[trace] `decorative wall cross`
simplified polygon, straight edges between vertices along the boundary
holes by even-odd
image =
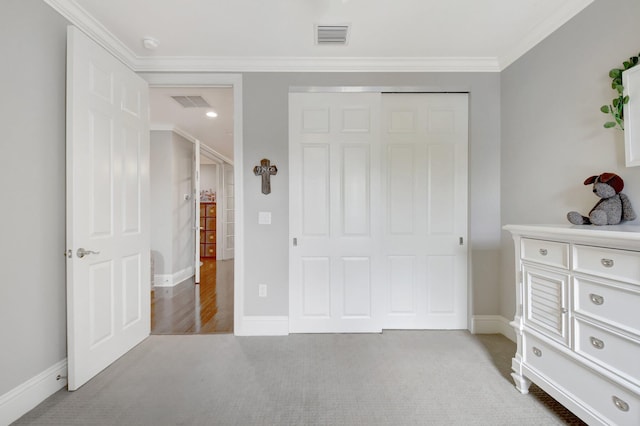
[[[262,159],[259,166],[255,166],[253,170],[255,175],[262,177],[262,194],[268,194],[271,192],[270,181],[270,175],[277,175],[277,167],[274,165],[270,165],[270,160],[266,159]]]

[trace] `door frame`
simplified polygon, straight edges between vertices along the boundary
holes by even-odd
[[[465,93],[469,95],[469,100],[467,106],[469,110],[468,121],[469,135],[467,139],[468,149],[468,158],[470,159],[471,149],[471,91],[469,87],[459,86],[450,86],[446,87],[440,86],[290,86],[288,93],[361,93],[374,92],[383,94],[386,93],[435,93],[439,94],[452,93]],[[470,161],[467,162],[467,237],[468,241],[466,242],[467,250],[467,330],[473,330],[473,299],[472,262],[472,253],[471,216],[470,208],[471,206],[471,176]],[[291,252],[292,248],[290,245],[288,259],[290,268],[292,256]],[[289,242],[294,237],[289,230]],[[290,280],[289,285],[289,292],[292,285]],[[291,309],[290,304],[289,307],[289,316]]]
[[[138,72],[137,74],[148,82],[150,87],[184,87],[231,86],[233,91],[233,108],[234,114],[233,133],[234,156],[232,164],[234,164],[234,180],[235,188],[234,199],[235,207],[234,214],[235,228],[234,251],[234,335],[241,334],[241,327],[244,314],[244,223],[243,168],[243,136],[242,132],[243,126],[242,113],[243,109],[242,100],[242,74],[205,73],[147,72]]]

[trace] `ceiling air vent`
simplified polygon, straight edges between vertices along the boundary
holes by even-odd
[[[180,104],[185,108],[209,108],[210,106],[205,99],[200,96],[171,96],[174,100]]]
[[[349,25],[316,25],[316,44],[321,45],[346,45],[349,32]]]

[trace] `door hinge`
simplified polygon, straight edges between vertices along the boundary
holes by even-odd
[[[293,238],[293,246],[296,247],[297,247],[298,243],[297,238]]]
[[[464,241],[463,237],[459,237],[459,244],[460,246],[464,245]]]

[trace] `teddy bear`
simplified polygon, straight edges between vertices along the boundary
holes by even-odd
[[[621,193],[624,186],[623,178],[613,173],[603,173],[598,176],[591,176],[584,181],[584,185],[593,184],[593,191],[597,196],[601,198],[589,213],[588,218],[573,210],[567,214],[567,218],[572,224],[579,225],[585,224],[604,225],[614,225],[624,221],[634,220],[636,216],[629,199],[625,194]]]

